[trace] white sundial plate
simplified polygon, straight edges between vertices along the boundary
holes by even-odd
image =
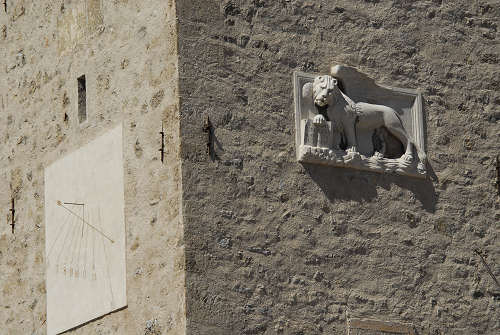
[[[58,334],[126,306],[125,224],[124,217],[124,182],[123,169],[122,126],[120,125],[86,145],[56,161],[45,169],[45,201],[46,247],[47,335]]]

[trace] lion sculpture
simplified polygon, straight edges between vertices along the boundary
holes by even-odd
[[[407,161],[413,161],[413,148],[416,149],[420,160],[420,164],[424,164],[426,157],[425,153],[418,147],[415,144],[405,129],[399,116],[395,110],[387,106],[360,102],[356,103],[339,89],[337,79],[328,75],[316,76],[312,85],[312,97],[315,105],[318,109],[319,113],[313,117],[313,123],[318,126],[323,125],[328,121],[332,122],[333,127],[337,129],[341,132],[347,143],[347,152],[356,155],[358,143],[356,129],[367,129],[376,131],[383,127],[403,144],[405,151],[401,158]]]

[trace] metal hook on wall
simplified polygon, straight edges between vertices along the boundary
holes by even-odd
[[[211,157],[212,157],[214,152],[213,147],[213,126],[210,120],[209,116],[207,116],[206,120],[203,127],[203,132],[206,132],[208,136],[207,135],[206,149],[206,153]]]
[[[163,122],[162,120],[162,128],[161,132],[158,133],[161,134],[161,148],[157,151],[160,151],[161,155],[161,160],[162,164],[164,162],[165,144],[165,134]]]
[[[13,197],[11,200],[11,209],[9,210],[11,213],[11,221],[10,225],[7,221],[7,223],[11,226],[12,234],[14,234],[15,228],[15,200]],[[8,215],[7,218],[8,220]]]
[[[497,155],[496,159],[496,163],[497,179],[496,183],[497,187],[497,193],[499,197],[500,195],[500,155]]]

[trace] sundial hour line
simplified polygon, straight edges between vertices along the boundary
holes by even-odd
[[[79,215],[64,205],[65,204],[70,204],[68,203],[62,203],[61,201],[57,201],[57,205],[61,206],[62,207],[72,214],[78,218],[85,224],[100,234],[107,239],[112,243],[114,243],[114,240],[109,237],[97,228],[92,225]]]
[[[82,217],[85,218],[85,204],[83,203],[66,202],[65,202],[63,204],[67,205],[82,206]],[[82,223],[82,238],[83,236],[83,230],[84,226]]]

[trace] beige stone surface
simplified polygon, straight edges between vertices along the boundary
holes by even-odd
[[[123,153],[122,128],[121,124],[84,146],[56,161],[45,169],[45,206],[46,248],[47,334],[57,334],[108,313],[126,306],[126,264],[124,204]]]
[[[181,210],[181,182],[180,178],[177,52],[177,40],[175,6],[173,1],[101,1],[99,11],[103,23],[96,22],[98,28],[75,34],[82,37],[67,42],[58,26],[69,12],[78,12],[81,1],[43,1],[9,1],[8,14],[0,13],[0,320],[1,334],[47,334],[46,264],[45,251],[44,169],[52,163],[105,133],[119,123],[123,123],[124,201],[126,244],[126,261],[127,307],[75,329],[69,334],[185,334],[183,221]],[[77,77],[86,75],[88,121],[80,126],[77,115]],[[11,196],[16,199],[16,225],[14,235],[6,223]],[[165,129],[165,162],[161,164],[158,150],[161,146],[160,130],[163,121]]]

